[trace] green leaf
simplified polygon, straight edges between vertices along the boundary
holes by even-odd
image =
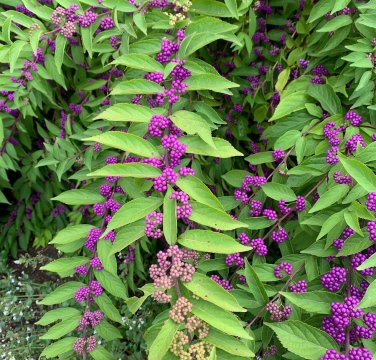
[[[59,286],[51,293],[46,296],[43,300],[39,302],[39,304],[48,305],[52,305],[59,304],[63,303],[63,302],[73,298],[77,290],[81,287],[85,287],[85,284],[81,282],[71,281]]]
[[[50,339],[54,340],[58,339],[74,330],[79,326],[81,317],[81,314],[76,314],[52,326],[44,335],[40,336],[40,339]]]
[[[200,179],[194,176],[188,175],[177,180],[176,184],[180,189],[186,193],[193,199],[202,204],[207,205],[222,211],[224,210],[222,205],[215,195],[212,192]]]
[[[148,123],[153,115],[163,113],[164,110],[160,108],[151,109],[145,106],[133,104],[123,103],[119,103],[113,105],[109,107],[94,118],[95,119],[104,119],[110,121],[119,121],[124,122],[128,121],[135,122]]]
[[[366,237],[352,236],[350,238],[346,239],[346,240],[343,246],[339,252],[338,251],[337,257],[353,255],[366,249],[374,243]]]
[[[183,110],[176,112],[170,117],[173,123],[179,128],[183,131],[190,135],[198,134],[200,138],[213,148],[216,149],[211,135],[211,131],[209,126],[206,120],[205,120],[200,116],[195,113]]]
[[[298,91],[290,94],[282,98],[275,111],[273,115],[269,121],[274,121],[291,114],[292,113],[300,110],[305,108],[305,105],[308,101],[309,103],[306,91]]]
[[[141,156],[146,157],[160,157],[158,150],[149,142],[138,136],[134,135],[130,133],[126,133],[119,131],[110,131],[105,133],[88,138],[82,139],[84,141],[91,141],[98,142],[105,145],[128,152]]]
[[[247,225],[239,221],[235,220],[229,215],[225,212],[201,203],[195,202],[191,202],[192,209],[192,213],[189,217],[189,219],[202,225],[209,226],[221,230],[230,230],[247,227]]]
[[[287,150],[288,149],[295,145],[298,139],[302,137],[300,131],[296,130],[289,130],[284,134],[280,137],[278,138],[274,144],[274,148],[277,149]]]
[[[61,258],[53,261],[48,264],[41,267],[39,268],[42,270],[53,272],[60,273],[72,272],[73,275],[74,269],[76,267],[85,264],[89,262],[89,258],[82,256],[75,256],[77,257]]]
[[[3,38],[8,44],[12,42],[10,36],[10,32],[12,21],[12,16],[10,16],[3,22],[2,27],[2,36]]]
[[[363,309],[373,307],[376,305],[376,280],[373,280],[367,289],[366,292],[361,301],[357,307]]]
[[[318,33],[323,32],[330,32],[335,31],[342,27],[352,24],[352,19],[350,15],[339,15],[330,20],[323,26],[317,30],[316,30]]]
[[[123,95],[144,94],[155,94],[164,92],[162,86],[154,82],[143,79],[131,79],[133,80],[128,80],[120,83],[112,90],[111,95]]]
[[[331,310],[330,305],[333,302],[342,302],[343,298],[339,295],[334,293],[323,291],[311,291],[313,292],[300,293],[284,292],[280,292],[281,296],[282,295],[292,303],[297,306],[309,313],[326,314],[331,314]]]
[[[161,63],[160,63],[149,56],[144,54],[126,54],[119,57],[112,62],[112,64],[119,65],[124,65],[131,68],[142,70],[146,72],[158,72],[163,73],[164,69]]]
[[[169,245],[175,244],[177,240],[177,225],[176,204],[176,199],[170,199],[170,196],[173,192],[172,188],[169,186],[163,201],[163,232],[166,240]]]
[[[240,220],[246,224],[250,230],[258,230],[267,228],[271,226],[275,223],[275,221],[267,219],[266,217],[248,217],[248,216],[245,218],[241,218]]]
[[[344,167],[348,174],[357,181],[360,186],[364,188],[368,192],[372,192],[376,191],[376,176],[371,169],[359,161],[355,159],[349,158],[339,154],[339,158],[341,163]]]
[[[214,304],[220,307],[225,310],[235,312],[246,312],[246,310],[240,306],[235,297],[225,290],[218,284],[213,280],[203,274],[196,272],[193,276],[191,281],[187,283],[183,283],[184,286],[194,294],[201,298]]]
[[[69,190],[64,192],[53,198],[50,200],[58,201],[68,205],[79,205],[92,204],[104,202],[104,198],[96,192],[82,189],[75,189]]]
[[[187,91],[202,90],[211,90],[215,92],[224,93],[228,94],[229,93],[227,89],[237,87],[239,87],[239,85],[226,79],[220,75],[212,74],[206,73],[208,74],[203,74],[193,75],[189,77],[184,81],[188,86],[186,89]]]
[[[58,34],[56,40],[56,47],[55,56],[54,58],[57,70],[60,75],[62,73],[61,69],[63,62],[65,53],[65,49],[67,41],[67,38],[64,37],[60,34]]]
[[[95,329],[99,336],[101,336],[104,340],[109,341],[111,341],[115,339],[121,339],[122,335],[120,331],[114,326],[109,323],[105,320],[102,320],[99,325],[95,326]]]
[[[323,356],[328,349],[334,349],[338,350],[338,344],[328,334],[314,327],[297,320],[290,320],[279,323],[263,323],[272,329],[276,334],[283,346],[293,353],[305,359],[316,360]]]
[[[186,152],[189,153],[201,155],[205,155],[215,157],[224,158],[228,158],[236,156],[243,156],[243,154],[237,150],[227,141],[223,139],[214,137],[213,140],[215,147],[215,149],[207,144],[203,140],[198,137],[191,136],[180,137],[179,141],[186,144],[187,148]]]
[[[354,211],[346,211],[344,214],[344,218],[348,226],[354,230],[360,235],[363,236],[363,233],[360,227],[359,223],[359,219],[357,213]]]
[[[332,115],[336,114],[341,113],[342,109],[341,103],[339,98],[336,94],[331,86],[327,84],[318,85],[316,84],[310,84],[308,87],[308,95],[312,97],[318,101],[322,107]]]
[[[103,269],[98,271],[96,269],[94,272],[96,278],[100,283],[106,291],[115,296],[121,298],[125,300],[127,299],[127,294],[125,286],[118,276],[111,273]]]
[[[115,164],[111,164],[107,165],[100,169],[90,173],[86,176],[95,177],[116,176],[121,177],[144,178],[153,178],[157,177],[161,175],[161,171],[157,168],[148,164],[133,162],[135,163]]]
[[[237,19],[238,19],[239,16],[237,6],[237,1],[235,0],[225,0],[225,3],[232,16],[233,17]]]
[[[243,323],[233,314],[211,303],[201,300],[192,300],[193,307],[192,308],[192,313],[210,325],[219,330],[229,335],[240,337],[246,339],[252,339],[252,337],[245,331],[243,327]]]
[[[151,345],[149,350],[148,359],[151,360],[162,360],[166,354],[180,325],[174,322],[170,318],[164,322],[164,323],[161,329]]]
[[[112,255],[122,250],[146,234],[144,233],[145,227],[145,220],[141,218],[141,220],[131,223],[123,227],[116,235],[115,241],[112,246],[110,253]]]
[[[344,214],[345,210],[338,212],[331,215],[322,225],[321,231],[320,232],[317,238],[318,239],[322,238],[322,237],[330,232],[333,228],[336,225],[344,219]]]
[[[326,239],[322,239],[318,241],[317,241],[305,249],[301,251],[301,253],[306,254],[310,254],[319,257],[323,257],[332,256],[337,254],[337,250],[334,248],[327,248],[326,250]]]
[[[230,12],[225,4],[221,2],[213,0],[195,0],[195,2],[191,4],[190,11],[191,11],[195,13],[217,17],[230,17],[232,16]]]
[[[114,355],[113,355],[107,350],[102,346],[97,345],[97,346],[94,350],[90,352],[90,356],[94,358],[94,360],[114,360],[116,359]]]
[[[249,156],[245,158],[245,160],[254,165],[257,165],[261,164],[274,162],[274,159],[272,155],[272,151],[267,151],[265,152],[261,152],[249,155]],[[235,171],[237,170],[232,170]]]
[[[94,297],[94,300],[98,306],[108,318],[112,320],[121,324],[123,324],[123,322],[120,314],[116,307],[115,307],[110,299],[106,294],[107,293],[103,293],[98,297]]]
[[[0,203],[10,204],[10,203],[5,196],[1,190],[0,191]]]
[[[144,292],[144,296],[140,297],[141,298],[136,297],[132,297],[127,299],[126,302],[127,305],[129,310],[132,314],[135,314],[145,301],[155,290],[154,286],[151,284],[147,284],[145,285],[138,290],[140,290]]]
[[[225,34],[221,34],[210,32],[196,32],[185,37],[185,38],[180,45],[179,49],[178,58],[183,59],[187,57],[203,47],[219,39],[223,38]]]
[[[151,197],[146,198],[138,198],[131,201],[122,206],[115,214],[112,218],[107,227],[107,232],[113,229],[115,229],[131,223],[143,218],[158,207],[163,203],[163,198]]]
[[[89,232],[93,227],[92,225],[84,224],[80,224],[78,225],[71,225],[60,231],[57,234],[50,242],[50,244],[65,244],[70,243],[76,240],[87,237],[87,236]]]
[[[263,284],[258,277],[257,274],[249,263],[246,257],[245,262],[245,275],[247,283],[248,286],[250,291],[260,305],[263,305],[267,303],[269,299]]]
[[[309,23],[311,23],[318,19],[322,17],[333,9],[335,2],[335,0],[321,0],[317,3],[316,3],[310,12],[309,17],[307,21]]]
[[[281,93],[286,85],[290,77],[290,68],[286,68],[279,73],[278,78],[276,83],[275,88],[279,93]]]
[[[91,26],[87,28],[82,28],[81,26],[81,37],[84,51],[85,49],[89,55],[90,58],[92,58],[93,46],[93,37],[94,37],[91,30]]]
[[[306,107],[308,113],[313,116],[317,118],[321,118],[323,114],[323,112],[320,106],[311,103],[307,103],[305,107]]]
[[[115,275],[117,275],[117,263],[116,258],[112,253],[111,255],[111,251],[113,248],[113,244],[109,241],[104,239],[100,239],[97,243],[97,253],[100,260],[105,270],[106,270]]]
[[[78,337],[68,337],[63,339],[62,339],[51,344],[46,347],[43,351],[40,356],[44,356],[48,359],[55,358],[59,355],[61,355],[73,349],[73,346],[77,338]]]
[[[145,14],[141,12],[136,12],[135,14],[134,12],[133,19],[135,24],[146,36],[147,34],[147,25],[145,17]]]
[[[243,356],[249,358],[247,359],[254,358],[254,354],[248,347],[245,343],[231,336],[225,334],[215,329],[210,329],[209,333],[207,337],[205,337],[205,342],[213,345],[220,349],[221,349],[233,355]]]
[[[243,245],[231,237],[227,235],[216,232],[205,230],[187,230],[180,236],[178,242],[185,247],[198,251],[213,253],[224,254],[231,254],[235,253],[240,252],[250,251],[252,248]]]
[[[330,188],[326,192],[322,194],[318,200],[309,211],[309,213],[317,212],[318,211],[326,208],[334,204],[340,200],[348,193],[349,189],[348,185],[344,184],[337,184]]]
[[[41,319],[37,322],[34,324],[38,325],[45,326],[50,324],[58,320],[63,320],[67,318],[69,318],[75,315],[80,315],[81,313],[79,310],[71,307],[66,307],[62,308],[59,308],[52,310],[49,311],[43,315]]]
[[[21,40],[16,40],[11,46],[9,50],[9,58],[10,72],[12,73],[22,50],[27,44],[26,42]],[[12,20],[15,21],[16,19]]]
[[[345,8],[351,0],[335,0],[335,3],[331,11],[331,14],[335,14],[334,13],[341,10]]]
[[[296,200],[296,196],[294,192],[291,188],[286,185],[277,183],[269,182],[262,185],[262,189],[265,194],[269,197],[273,199],[278,201],[282,199],[283,199],[288,202],[294,201]]]
[[[250,173],[244,170],[230,170],[230,171],[223,175],[222,176],[223,179],[229,184],[234,187],[241,187],[244,179],[246,175],[251,175]]]
[[[372,267],[376,267],[376,253],[375,253],[366,260],[359,266],[357,268],[359,271],[367,269]]]

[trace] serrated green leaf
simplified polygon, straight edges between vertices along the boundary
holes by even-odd
[[[158,72],[163,73],[164,69],[161,63],[160,63],[149,56],[144,54],[125,54],[115,59],[111,64],[120,65],[124,65],[131,68],[142,70],[146,72]]]
[[[296,196],[294,192],[291,188],[286,185],[277,183],[269,182],[262,185],[262,189],[265,194],[269,197],[273,199],[278,201],[282,199],[283,199],[288,202],[294,201],[296,200]]]
[[[176,184],[180,189],[186,193],[193,199],[201,203],[212,207],[222,211],[224,210],[220,202],[208,187],[199,179],[195,176],[188,175],[177,180]]]
[[[93,227],[92,225],[84,224],[80,224],[78,225],[71,225],[60,231],[57,234],[52,240],[49,244],[66,244],[77,240],[82,238],[87,237],[87,236],[89,232]]]
[[[328,334],[314,327],[297,320],[289,320],[279,323],[265,323],[265,325],[271,328],[276,334],[283,346],[293,353],[305,359],[316,360],[325,354],[328,349],[334,349],[338,350],[338,344]]]
[[[192,300],[193,307],[192,308],[192,313],[210,325],[219,330],[229,335],[231,335],[246,339],[253,339],[243,328],[243,324],[235,315],[230,312],[226,311],[219,307],[209,302],[201,300]]]
[[[101,270],[95,270],[94,273],[96,278],[100,283],[105,290],[111,294],[117,297],[121,298],[125,300],[128,298],[125,286],[118,276],[111,273],[103,269]]]
[[[224,158],[228,158],[236,156],[243,156],[243,154],[237,150],[226,140],[214,137],[213,140],[215,147],[215,149],[210,146],[197,136],[186,136],[179,139],[179,140],[187,145],[187,149],[186,152],[189,153]]]
[[[211,135],[211,131],[209,126],[207,122],[200,116],[195,113],[183,110],[181,110],[176,112],[170,117],[173,123],[179,128],[183,131],[190,135],[198,134],[198,136],[210,146],[214,149],[216,149]]]
[[[49,294],[41,301],[38,303],[45,305],[51,305],[60,304],[65,301],[73,298],[77,290],[81,287],[85,287],[85,284],[81,282],[72,281],[63,284],[56,288],[53,292]]]
[[[144,178],[154,178],[159,176],[163,173],[157,168],[148,164],[140,163],[132,162],[134,163],[116,164],[111,164],[107,165],[100,169],[90,173],[86,176],[95,177],[116,176],[121,177]]]
[[[210,329],[208,336],[205,339],[205,341],[233,355],[243,356],[248,358],[253,358],[254,354],[245,343],[231,336],[225,334],[215,329]]]
[[[193,276],[191,281],[187,283],[182,283],[186,288],[199,297],[216,305],[220,307],[225,310],[235,312],[245,312],[246,310],[240,306],[235,297],[225,290],[218,284],[213,280],[203,274],[196,272]]]
[[[60,273],[72,272],[73,275],[74,269],[76,267],[85,264],[89,262],[89,258],[82,256],[75,256],[77,257],[61,258],[53,261],[48,264],[41,267],[39,268],[42,270],[53,272]]]
[[[152,94],[163,93],[163,89],[162,86],[154,82],[143,79],[131,79],[133,80],[128,80],[120,83],[112,90],[111,95],[123,95],[144,94]]]
[[[174,245],[177,240],[177,224],[176,203],[176,199],[170,199],[170,197],[173,192],[172,188],[169,186],[163,201],[163,232],[166,240],[169,245]]]
[[[143,219],[138,221],[137,221],[124,226],[116,235],[116,239],[111,248],[110,255],[114,254],[122,250],[146,234],[144,233],[145,227],[145,220]]]
[[[334,293],[323,291],[314,291],[310,292],[302,293],[282,292],[279,293],[295,305],[308,312],[308,313],[327,314],[331,314],[331,310],[330,305],[333,302],[340,302],[344,299],[339,295]]]
[[[159,157],[159,153],[157,149],[149,142],[138,136],[134,135],[130,133],[126,133],[119,131],[110,131],[105,133],[88,138],[82,139],[84,141],[91,141],[98,142],[105,145],[141,156],[146,157]]]
[[[250,291],[260,305],[263,305],[267,303],[269,299],[268,298],[265,288],[263,284],[259,279],[257,274],[249,263],[247,259],[245,259],[245,275],[248,287]]]
[[[309,103],[306,91],[297,91],[282,98],[269,121],[274,121],[291,114],[292,113],[300,110],[305,108],[305,105],[308,101]]]
[[[237,252],[241,252],[250,251],[252,248],[243,245],[231,237],[227,235],[215,232],[204,230],[187,230],[180,236],[178,242],[185,247],[198,251],[214,253],[223,254],[232,254]]]
[[[104,293],[103,293],[98,297],[94,297],[94,300],[98,306],[108,318],[112,320],[121,324],[123,324],[123,322],[120,314],[116,307],[113,304],[109,297]]]
[[[112,218],[107,227],[106,233],[111,230],[116,229],[123,226],[139,220],[143,218],[158,207],[163,203],[163,198],[151,197],[146,198],[138,198],[131,201],[122,206],[115,214]]]
[[[239,228],[244,228],[248,226],[240,221],[235,220],[229,215],[225,212],[201,203],[195,202],[191,202],[192,212],[189,219],[202,225],[209,226],[217,229],[224,230],[231,230]]]
[[[355,159],[346,157],[340,154],[339,157],[341,163],[344,167],[348,174],[357,181],[360,186],[364,188],[368,192],[372,192],[376,191],[376,176],[371,169],[359,161]]]
[[[104,111],[99,114],[93,119],[104,119],[110,121],[128,121],[135,122],[148,123],[153,115],[163,113],[164,110],[160,108],[151,109],[145,106],[133,104],[123,103],[119,103],[111,106]]]
[[[68,190],[53,198],[50,200],[58,201],[68,205],[79,205],[92,204],[104,202],[104,198],[96,192],[83,189],[75,189],[71,190]]]
[[[45,326],[50,324],[58,320],[63,320],[72,316],[81,314],[79,310],[71,307],[65,307],[63,308],[59,308],[51,310],[45,313],[40,320],[35,323],[37,325]]]
[[[309,211],[309,213],[318,212],[316,211],[322,210],[334,204],[339,201],[348,193],[349,189],[348,185],[344,184],[337,184],[330,188],[326,192],[322,194],[318,200]]]
[[[158,334],[151,345],[149,350],[148,359],[151,360],[162,360],[168,351],[168,350],[180,325],[174,322],[170,319],[167,319],[164,323]]]
[[[51,344],[46,347],[41,354],[41,356],[43,356],[47,358],[48,359],[54,358],[59,355],[61,355],[71,350],[77,338],[78,337],[68,337],[63,339],[62,339]]]
[[[81,314],[77,314],[65,319],[58,323],[52,326],[44,335],[40,336],[40,339],[45,339],[43,340],[49,339],[56,340],[69,333],[76,329],[79,325],[80,324]]]

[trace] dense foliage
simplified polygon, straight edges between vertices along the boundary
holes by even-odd
[[[49,327],[40,338],[48,341],[41,355],[46,358],[107,360],[117,358],[120,350],[127,359],[323,359],[371,359],[376,350],[373,339],[376,328],[376,284],[374,270],[376,263],[376,116],[375,95],[376,1],[338,0],[271,0],[267,2],[247,0],[156,0],[150,1],[120,0],[21,0],[0,0],[2,28],[0,54],[1,69],[0,174],[0,201],[8,205],[2,218],[1,247],[15,256],[18,246],[26,249],[31,238],[36,246],[53,244],[62,256],[41,268],[62,277],[62,283],[37,304],[51,306],[36,324]],[[134,315],[138,322],[137,330],[128,324]]]

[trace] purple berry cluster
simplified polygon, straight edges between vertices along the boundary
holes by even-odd
[[[320,280],[324,288],[325,288],[330,291],[334,292],[339,290],[340,289],[342,284],[346,282],[346,269],[338,266],[335,266],[327,273],[322,276]]]
[[[166,251],[159,251],[157,254],[157,264],[152,264],[149,270],[150,276],[153,281],[154,286],[157,291],[153,293],[153,298],[159,302],[168,303],[171,299],[171,295],[165,293],[165,291],[172,288],[179,281],[186,282],[190,282],[195,271],[194,265],[183,261],[184,256],[184,252],[180,250],[177,244],[169,247]]]

